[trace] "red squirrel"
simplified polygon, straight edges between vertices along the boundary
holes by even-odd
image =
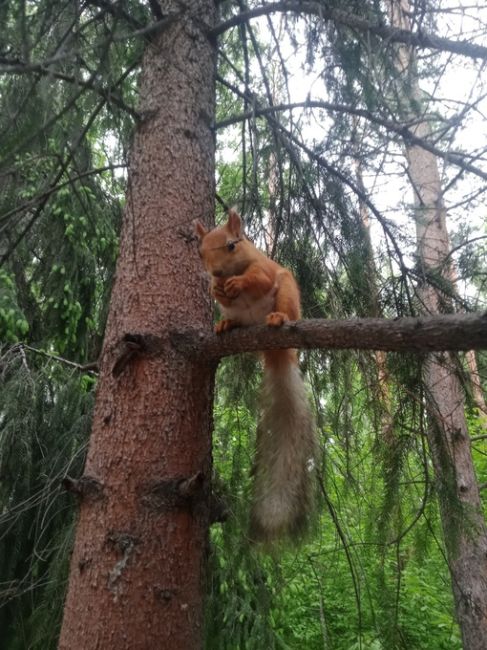
[[[262,411],[258,422],[251,520],[251,539],[269,544],[284,539],[297,540],[306,528],[313,508],[315,488],[314,472],[317,450],[316,428],[299,368],[296,349],[264,350],[264,377],[262,391]],[[199,241],[199,251],[206,270],[211,275],[211,293],[218,303],[223,317],[215,326],[216,333],[220,334],[236,327],[265,323],[272,327],[278,327],[288,320],[298,320],[301,316],[299,288],[291,272],[266,256],[253,245],[244,235],[240,216],[232,209],[224,226],[208,231],[199,221],[195,222],[195,231]]]

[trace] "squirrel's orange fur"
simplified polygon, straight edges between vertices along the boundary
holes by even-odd
[[[310,410],[304,384],[298,366],[296,350],[264,350],[264,378],[262,394],[262,411],[258,428],[254,480],[254,494],[251,517],[252,536],[259,541],[272,542],[286,537],[295,538],[305,527],[313,506],[314,488],[313,474],[317,446],[314,419]],[[218,301],[223,317],[215,326],[216,333],[222,333],[236,327],[264,323],[277,328],[287,321],[300,319],[300,300],[299,289],[291,272],[265,256],[243,234],[240,216],[230,209],[228,221],[224,226],[207,231],[199,221],[194,224],[199,241],[199,250],[205,267],[211,278],[211,294]]]

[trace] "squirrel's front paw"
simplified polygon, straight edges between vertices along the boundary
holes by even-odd
[[[226,296],[233,299],[239,296],[242,291],[244,287],[244,282],[242,277],[237,276],[233,276],[227,280],[224,285],[224,291]]]
[[[282,312],[272,312],[267,315],[266,320],[266,325],[274,327],[278,327],[282,326],[285,322],[289,320],[288,316]]]
[[[226,297],[226,295],[223,286],[218,285],[214,285],[212,288],[212,293],[216,300],[218,300]]]
[[[236,327],[238,327],[238,322],[235,321],[230,319],[223,319],[216,323],[214,327],[215,334],[219,334],[223,332],[228,331]]]

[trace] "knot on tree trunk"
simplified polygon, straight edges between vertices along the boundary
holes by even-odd
[[[144,486],[140,498],[141,503],[146,507],[158,511],[162,511],[173,509],[191,510],[197,503],[204,501],[205,489],[205,478],[203,472],[199,472],[189,477],[176,477],[172,479],[159,481]]]

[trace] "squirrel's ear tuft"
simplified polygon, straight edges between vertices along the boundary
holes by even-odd
[[[242,227],[242,221],[240,216],[237,212],[235,208],[231,208],[228,212],[228,219],[227,226],[233,236],[237,238],[241,237]]]
[[[200,220],[196,220],[193,222],[194,230],[194,231],[196,235],[200,241],[204,238],[208,231],[203,225]]]

